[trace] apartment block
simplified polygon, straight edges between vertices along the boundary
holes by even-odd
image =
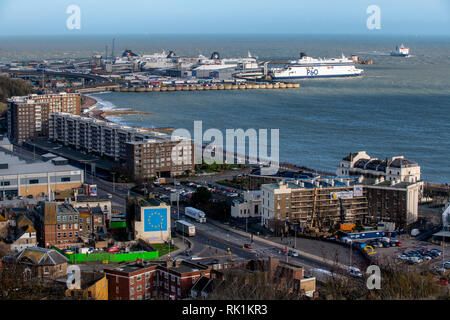
[[[375,181],[365,180],[364,185],[368,202],[368,214],[366,222],[374,224],[380,222],[394,222],[397,229],[404,229],[418,220],[418,205],[423,193],[423,181],[413,182],[398,182],[395,180],[388,181],[381,179],[376,179]]]
[[[194,158],[192,141],[179,137],[173,137],[165,133],[143,129],[123,126],[106,121],[59,112],[50,115],[49,128],[49,137],[53,140],[76,149],[108,157],[114,160],[125,164],[130,170],[130,174],[136,179],[141,178],[146,179],[157,176],[176,176],[194,170]]]
[[[308,180],[285,179],[278,184],[266,184],[261,186],[262,198],[262,226],[277,232],[287,232],[295,228],[302,230],[310,228],[318,228],[325,231],[332,227],[339,227],[339,223],[363,223],[368,213],[368,205],[365,193],[357,178],[316,178]]]
[[[15,143],[21,144],[25,141],[34,139],[40,136],[48,136],[49,124],[48,126],[49,115],[54,112],[65,112],[78,115],[81,114],[81,95],[77,93],[60,93],[58,94],[52,94],[38,95],[34,94],[27,96],[19,96],[13,97],[7,100],[8,108],[7,112],[8,126],[8,137]]]

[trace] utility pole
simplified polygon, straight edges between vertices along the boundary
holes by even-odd
[[[113,192],[115,192],[115,176],[116,172],[112,172],[113,178]]]

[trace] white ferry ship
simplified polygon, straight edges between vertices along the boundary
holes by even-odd
[[[317,59],[309,57],[305,54],[301,52],[300,59],[291,61],[283,67],[279,68],[271,68],[269,74],[273,80],[291,80],[317,78],[331,78],[350,77],[361,76],[364,70],[355,68],[353,59],[344,56],[343,54],[341,58],[323,59]]]
[[[192,70],[197,71],[204,71],[208,70],[213,71],[227,69],[251,69],[259,67],[256,57],[252,57],[249,51],[247,58],[225,58],[221,59],[218,52],[214,52],[209,59],[202,55],[199,55],[198,62],[197,64],[193,66]]]

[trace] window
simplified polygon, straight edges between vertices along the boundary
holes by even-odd
[[[78,221],[78,216],[76,214],[74,217],[74,221]]]
[[[49,272],[49,268],[48,267],[44,267],[44,274],[48,274]]]
[[[70,182],[71,178],[69,177],[62,177],[61,180],[61,182]]]
[[[57,226],[58,231],[59,230],[61,229],[61,225],[59,223]]]
[[[130,279],[130,284],[133,284],[134,283],[134,279],[132,276]]]
[[[67,237],[67,233],[63,233],[63,237],[66,238]]]
[[[181,290],[179,287],[177,290],[177,295],[180,296],[181,296]]]
[[[38,184],[39,182],[39,180],[37,179],[30,179],[29,182],[29,184]]]
[[[70,215],[68,219],[70,220],[68,221],[72,221],[72,216]]]
[[[61,221],[61,216],[57,216],[57,221]]]
[[[142,287],[140,284],[139,287],[138,285],[136,289],[138,293],[139,292],[142,291]]]
[[[68,217],[64,216],[62,217],[62,221],[66,221],[66,218]]]
[[[150,274],[148,271],[145,275],[146,280],[147,279],[150,278]]]
[[[141,281],[142,280],[142,276],[140,275],[136,277],[136,281]]]
[[[150,293],[148,293],[145,295],[145,299],[150,299]]]
[[[69,237],[72,238],[72,232],[69,232]]]
[[[57,237],[60,238],[61,236],[61,234],[59,233],[57,233]]]
[[[130,295],[134,295],[134,288],[130,288]]]
[[[150,282],[147,282],[145,288],[148,289],[150,288]]]

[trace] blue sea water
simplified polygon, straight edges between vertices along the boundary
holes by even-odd
[[[333,57],[362,52],[388,53],[402,42],[411,48],[412,57],[408,58],[361,54],[362,58],[373,58],[373,65],[357,66],[364,69],[364,77],[355,79],[321,80],[303,80],[299,89],[272,90],[135,93],[110,93],[91,95],[111,108],[121,109],[125,108],[153,112],[147,115],[128,115],[110,119],[126,125],[149,127],[170,127],[192,129],[194,120],[203,120],[203,129],[218,128],[225,133],[225,129],[271,128],[280,129],[280,160],[324,171],[334,171],[341,158],[350,152],[365,150],[371,156],[382,158],[402,155],[421,164],[423,178],[428,181],[440,183],[450,182],[450,39],[445,37],[353,36],[255,35],[149,36],[123,36],[116,40],[118,54],[120,49],[130,48],[139,53],[152,53],[163,49],[173,50],[180,55],[194,56],[200,53],[207,55],[214,51],[219,51],[223,57],[246,56],[248,51],[262,59],[276,59],[297,58],[300,51],[314,57]],[[65,40],[49,39],[27,51],[27,55],[45,55],[44,42],[54,57],[73,56],[89,56],[95,51],[100,52],[108,38],[102,37],[78,40],[79,47]],[[10,48],[22,52],[25,45],[18,40],[9,40]],[[8,57],[8,52],[0,51],[0,60]]]

